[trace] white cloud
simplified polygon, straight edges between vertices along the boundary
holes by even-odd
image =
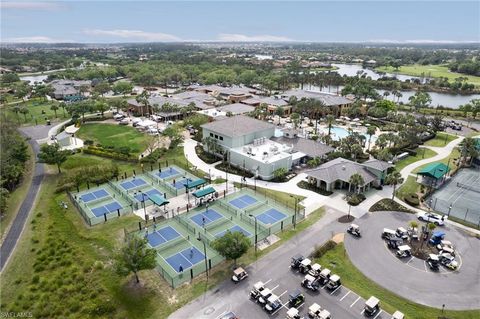
[[[148,32],[137,30],[110,30],[92,29],[83,30],[84,34],[92,36],[105,36],[119,38],[124,39],[128,41],[136,41],[140,42],[144,41],[151,42],[169,42],[182,41],[179,37],[169,34],[157,32]]]
[[[255,35],[251,36],[242,34],[229,34],[223,33],[218,35],[217,39],[218,41],[231,42],[284,42],[293,41],[292,39],[285,37],[281,36],[267,35]]]
[[[3,9],[9,9],[30,10],[56,10],[60,9],[65,8],[65,5],[57,2],[19,2],[7,1],[5,2],[1,2],[0,4],[0,8]]]
[[[10,43],[14,42],[15,43],[61,43],[74,42],[71,40],[61,39],[57,39],[45,36],[28,36],[26,37],[15,37],[2,39],[2,42]]]

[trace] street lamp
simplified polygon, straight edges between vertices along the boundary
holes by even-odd
[[[296,197],[292,195],[289,196],[293,198],[294,198],[295,202],[294,214],[293,221],[293,226],[295,230],[296,227],[296,223],[297,207],[299,199]]]
[[[257,234],[257,217],[251,214],[248,215],[253,218],[254,218],[255,222],[255,252],[257,252],[257,237],[258,239]]]
[[[142,197],[143,206],[144,210],[144,215],[145,221],[147,221],[147,217],[145,200],[145,193],[144,195],[143,191],[141,191]]]
[[[452,207],[451,203],[449,206],[449,208],[448,212],[447,217],[449,217]]]
[[[199,238],[198,236],[197,240],[202,242],[203,243],[204,251],[205,268],[207,277],[207,281],[208,279],[208,275],[209,277],[208,270],[207,256],[206,249],[206,244],[204,240],[200,237],[200,232],[199,234]]]

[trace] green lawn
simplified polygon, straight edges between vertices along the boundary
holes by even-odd
[[[450,166],[451,170],[455,170],[457,168],[458,164],[456,160],[457,159],[460,157],[460,152],[458,148],[454,148],[450,155],[447,157],[439,161],[435,161],[437,162],[440,162],[445,164]],[[430,164],[426,164],[414,169],[412,173],[416,173],[418,172],[425,167],[429,165]]]
[[[391,314],[398,309],[404,313],[406,318],[414,319],[437,318],[440,314],[440,309],[433,308],[424,306],[408,300],[393,293],[370,280],[357,269],[348,258],[343,243],[338,245],[332,250],[329,251],[318,260],[319,264],[330,269],[341,277],[342,283],[348,288],[352,290],[357,294],[366,299],[373,295],[380,299],[380,307]],[[450,311],[448,310],[444,312],[445,318],[454,319],[471,319],[480,317],[480,310],[464,311]]]
[[[443,147],[452,141],[458,138],[458,136],[453,135],[446,133],[440,132],[436,134],[435,138],[432,139],[425,142],[424,145],[428,146],[439,147]]]
[[[36,98],[23,103],[15,104],[21,107],[23,106],[27,108],[29,112],[25,115],[20,113],[16,114],[14,111],[14,105],[2,105],[0,109],[3,114],[9,118],[21,125],[32,125],[36,124],[41,125],[45,125],[47,119],[51,121],[59,121],[64,120],[70,118],[67,112],[60,108],[57,111],[57,116],[55,116],[55,112],[51,110],[51,106],[55,104],[58,105],[59,103],[55,101],[45,101],[44,99]],[[43,110],[46,114],[41,114]]]
[[[77,134],[78,137],[84,140],[91,140],[95,142],[95,144],[100,144],[104,147],[108,146],[117,147],[129,147],[134,154],[138,155],[146,149],[147,135],[137,131],[134,127],[111,124],[99,123],[86,123],[81,126]]]
[[[415,64],[411,65],[401,66],[397,71],[393,67],[387,66],[377,67],[376,70],[391,73],[396,73],[409,75],[416,76],[441,77],[445,77],[452,81],[459,77],[464,77],[468,78],[467,82],[471,83],[477,86],[480,86],[480,77],[476,76],[472,76],[459,73],[451,72],[449,71],[447,66],[443,65],[422,65]]]
[[[416,182],[415,177],[411,176],[408,176],[408,177],[404,184],[397,190],[396,195],[398,197],[404,201],[404,197],[408,194],[417,193],[419,189],[420,185],[420,184]]]
[[[416,151],[417,151],[417,155],[413,156],[409,156],[399,161],[395,164],[396,171],[400,171],[407,166],[415,162],[423,159],[427,159],[437,155],[437,153],[436,152],[426,148],[417,148]]]

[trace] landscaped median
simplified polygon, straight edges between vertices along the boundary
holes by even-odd
[[[338,274],[341,278],[342,284],[360,296],[366,299],[373,295],[379,299],[381,308],[390,313],[399,310],[405,314],[406,318],[413,319],[439,318],[442,314],[442,310],[421,305],[403,298],[382,287],[369,279],[356,268],[349,259],[343,243],[341,243],[318,259],[316,261],[323,266],[331,269],[333,273]],[[443,314],[444,318],[455,319],[472,319],[480,317],[480,310],[464,311],[457,311],[445,310]]]
[[[395,164],[396,171],[400,171],[407,166],[413,163],[421,160],[430,158],[436,156],[437,154],[436,152],[427,148],[417,148],[416,150],[417,154],[414,156],[409,156],[399,161]]]

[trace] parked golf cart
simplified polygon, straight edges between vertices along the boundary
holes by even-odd
[[[361,237],[360,227],[357,225],[352,223],[347,229],[347,232],[354,236],[359,237]]]
[[[419,240],[418,229],[416,228],[411,227],[406,231],[408,232],[408,236],[409,236],[411,240]]]
[[[282,304],[278,296],[272,294],[268,299],[265,306],[265,310],[270,313],[272,313],[274,312],[282,306]]]
[[[299,268],[301,263],[305,258],[303,255],[298,254],[294,256],[293,256],[291,260],[290,267],[292,269],[297,269]]]
[[[331,273],[331,272],[327,267],[320,272],[319,277],[318,276],[321,285],[322,285],[326,284],[329,280]]]
[[[400,238],[394,237],[396,238],[391,238],[387,240],[387,244],[388,248],[393,249],[399,249],[397,248],[403,245],[403,240]]]
[[[260,293],[265,289],[265,286],[263,282],[259,281],[260,282],[255,283],[252,290],[250,292],[250,296],[251,298],[256,300],[257,299],[260,297]]]
[[[272,296],[272,291],[270,289],[266,288],[265,289],[261,291],[258,299],[258,303],[262,304],[260,305],[264,305],[266,304],[269,297]]]
[[[304,317],[301,317],[299,313],[298,309],[294,308],[290,308],[287,312],[286,314],[286,318],[289,319],[304,319]]]
[[[307,258],[304,258],[300,263],[299,267],[299,271],[304,274],[308,272],[311,268],[311,260]]]
[[[319,318],[320,313],[322,309],[321,306],[316,303],[314,303],[309,307],[308,312],[308,316],[311,318],[315,318],[313,319]]]
[[[427,264],[429,265],[430,269],[434,271],[438,271],[439,269],[439,259],[438,255],[433,254],[429,254],[429,256],[427,260]]]
[[[411,247],[407,245],[403,245],[399,247],[396,253],[396,256],[400,258],[405,258],[411,256]]]
[[[395,238],[396,234],[394,230],[386,228],[384,228],[381,236],[384,239],[388,239],[386,240],[393,238]]]
[[[305,297],[298,288],[296,290],[289,294],[289,307],[293,307],[298,308],[303,305],[305,301]]]
[[[380,309],[379,303],[380,303],[379,299],[373,296],[371,296],[365,303],[364,312],[366,316],[372,316],[376,314]]]
[[[440,250],[439,254],[442,254],[447,253],[453,256],[455,256],[455,252],[454,249],[451,248],[447,246],[443,246],[443,248],[444,249]]]
[[[307,274],[301,283],[302,286],[313,291],[317,291],[319,289],[320,285],[320,283],[318,279],[314,277],[309,274]]]
[[[395,314],[394,312],[391,319],[404,319],[404,317],[405,317],[403,313],[397,310],[396,312],[395,310]]]
[[[325,309],[322,309],[318,317],[318,319],[330,319],[332,318],[330,312]]]
[[[458,262],[456,261],[454,256],[449,253],[442,253],[438,255],[440,263],[446,267],[452,270],[454,270],[458,268]]]
[[[326,288],[330,290],[334,290],[338,288],[341,284],[340,276],[339,276],[335,274],[331,276],[330,276],[329,280],[326,286]]]
[[[441,240],[439,244],[438,243],[436,248],[440,251],[447,249],[454,251],[454,247],[452,243],[450,241],[446,240]]]
[[[232,280],[233,281],[236,283],[237,283],[247,278],[248,277],[248,273],[241,267],[239,267],[235,269],[233,273]]]
[[[316,263],[312,265],[311,266],[311,267],[308,273],[309,274],[315,277],[318,277],[320,273],[321,269],[321,265],[317,263]]]
[[[429,241],[429,244],[436,246],[437,245],[441,243],[441,242],[445,237],[445,233],[442,231],[437,231],[435,232],[434,232]]]
[[[400,238],[404,240],[408,239],[408,233],[406,229],[402,227],[398,227],[395,234],[396,234],[397,237]]]

